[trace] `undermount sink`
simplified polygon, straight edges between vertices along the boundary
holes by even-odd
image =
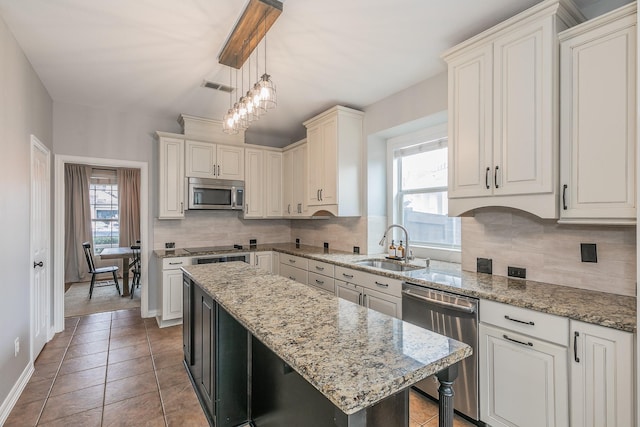
[[[401,263],[387,260],[375,259],[370,259],[357,262],[355,264],[363,266],[367,266],[392,271],[410,271],[420,269],[424,267],[419,266]]]

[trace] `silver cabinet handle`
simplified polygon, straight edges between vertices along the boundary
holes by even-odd
[[[525,342],[514,339],[509,337],[505,334],[503,334],[503,338],[509,341],[519,344],[527,346],[533,347],[533,343],[531,342]]]
[[[293,259],[289,259],[290,264],[291,263],[295,263],[297,261]]]
[[[577,354],[577,340],[579,336],[579,332],[575,330],[574,335],[574,358],[575,362],[580,363],[580,359]]]
[[[181,202],[181,213],[184,213],[184,202]]]
[[[362,305],[362,293],[359,293],[358,304],[361,305]]]
[[[485,177],[485,183],[486,189],[490,189],[489,180],[489,175],[490,167],[488,167],[486,168]]]
[[[389,286],[388,284],[377,282],[379,281],[375,281],[375,284],[378,286],[388,288]]]
[[[323,281],[316,279],[315,281],[316,283],[321,285],[324,284],[324,281]]]
[[[352,278],[355,276],[347,274],[346,273],[342,273],[343,276],[347,278]]]
[[[563,186],[562,196],[563,210],[567,210],[568,209],[566,201],[566,191],[569,185],[565,184]]]
[[[323,271],[324,269],[324,267],[316,266],[315,267],[316,269],[320,271]]]
[[[169,265],[180,265],[183,263],[181,262],[169,262]]]
[[[496,189],[499,188],[498,181],[498,174],[499,166],[495,166],[494,179],[494,184]]]
[[[524,321],[517,319],[509,317],[511,316],[505,315],[504,318],[511,321],[523,324],[534,326],[536,324],[532,321]]]
[[[288,204],[287,209],[287,213],[290,214],[291,212],[291,204]]]
[[[318,190],[320,191],[320,199],[322,202],[323,198],[323,196],[322,192],[323,194],[323,189]]]
[[[220,171],[220,165],[218,165],[217,168],[217,176],[220,176],[221,172]]]
[[[249,211],[248,202],[245,207],[245,212],[247,215]]]
[[[294,280],[296,280],[296,278],[291,276],[289,276],[289,279]]]

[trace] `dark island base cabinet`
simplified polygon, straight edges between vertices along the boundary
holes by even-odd
[[[296,426],[301,425],[308,427],[409,427],[409,393],[406,389],[354,414],[346,415],[267,347],[253,336],[195,283],[185,276],[183,288],[184,308],[183,337],[185,364],[197,395],[211,425],[217,427],[230,427],[244,425],[249,422],[256,427]],[[440,396],[441,426],[453,426],[453,400],[451,385],[457,373],[457,365],[437,373],[441,383]]]
[[[183,299],[184,303],[183,340],[185,362],[194,387],[211,425],[218,427],[230,427],[240,425],[248,420],[247,354],[248,344],[247,331],[198,286],[185,277],[183,281]]]

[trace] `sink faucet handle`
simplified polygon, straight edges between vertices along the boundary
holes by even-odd
[[[415,256],[413,254],[413,250],[409,250],[409,252],[406,257],[407,260],[414,260],[415,258]]]
[[[430,258],[426,258],[425,263],[426,261],[426,267],[429,268],[430,266]]]

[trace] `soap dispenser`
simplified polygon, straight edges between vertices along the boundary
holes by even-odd
[[[388,257],[391,258],[395,258],[396,256],[396,248],[394,240],[393,239],[388,249]]]

